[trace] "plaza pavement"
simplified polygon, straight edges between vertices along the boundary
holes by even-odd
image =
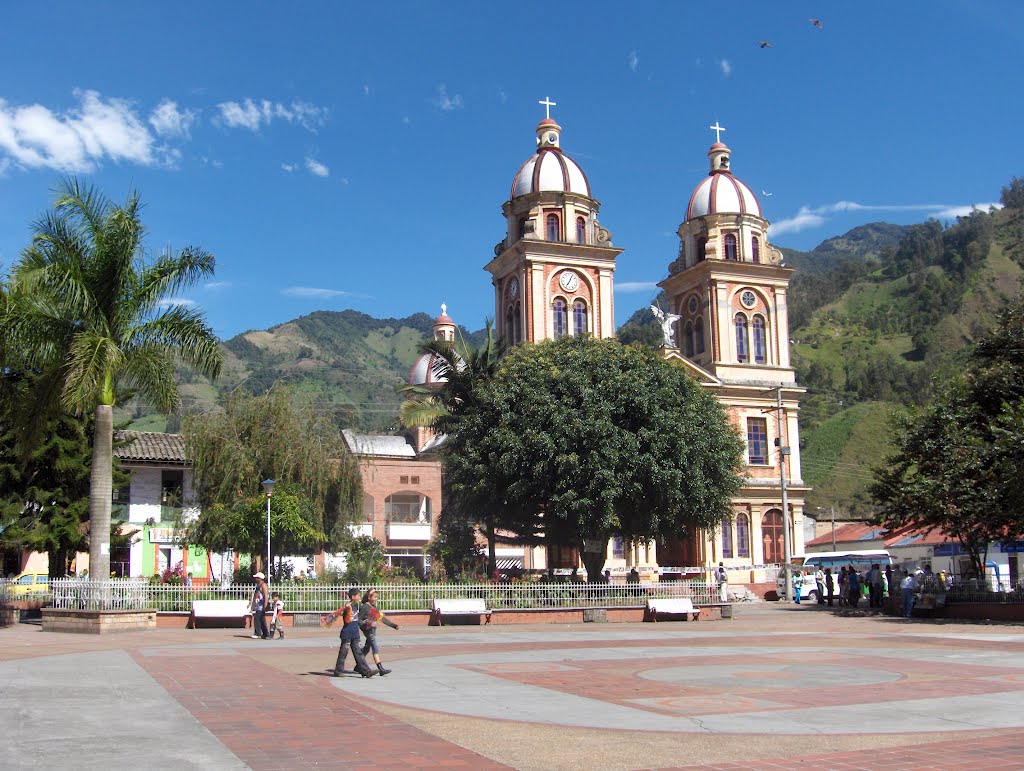
[[[328,677],[337,650],[337,630],[292,628],[285,640],[253,641],[243,629],[161,630],[101,637],[46,633],[31,623],[0,629],[0,766],[7,768],[200,768],[204,769],[419,768],[629,769],[634,768],[1024,768],[1024,747],[1017,738],[1024,723],[1024,626],[898,619],[806,605],[754,604],[737,606],[735,619],[692,623],[410,627],[380,632],[385,662],[395,671],[385,678]]]

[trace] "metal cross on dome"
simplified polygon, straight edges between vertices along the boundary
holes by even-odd
[[[540,104],[545,105],[546,109],[546,119],[550,119],[550,107],[558,104],[549,100],[551,99],[546,96],[545,100],[537,102]]]
[[[721,140],[720,136],[721,132],[726,130],[725,128],[720,126],[717,121],[713,126],[709,126],[710,129],[716,132],[716,142],[720,142]]]

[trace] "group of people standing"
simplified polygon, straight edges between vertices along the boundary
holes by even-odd
[[[253,639],[271,639],[276,631],[280,638],[284,639],[283,620],[283,604],[278,593],[270,593],[265,574],[257,571],[254,575],[256,585],[250,605],[253,619]],[[268,629],[267,616],[268,611],[272,613],[271,624]]]
[[[822,568],[818,567],[814,575],[818,605],[834,606],[837,599],[839,606],[858,608],[861,597],[867,596],[870,608],[882,608],[893,579],[891,565],[887,565],[883,571],[877,562],[861,574],[853,565],[841,567],[838,576],[832,573],[831,567]],[[801,604],[800,580],[794,582],[796,603]]]
[[[392,671],[384,667],[381,661],[379,645],[376,636],[377,624],[382,623],[396,630],[400,627],[386,617],[377,607],[377,590],[369,589],[363,603],[361,590],[353,588],[348,591],[348,603],[324,617],[328,625],[341,616],[342,626],[340,634],[341,642],[335,665],[332,672],[336,678],[353,672],[365,678],[372,677],[377,674],[386,675]],[[350,650],[354,660],[354,670],[350,671],[344,668]],[[371,652],[376,669],[371,668],[366,661],[366,655]],[[360,644],[360,631],[364,636],[366,641]]]

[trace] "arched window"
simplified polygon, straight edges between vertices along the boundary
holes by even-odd
[[[694,336],[695,351],[697,355],[703,354],[705,352],[704,329],[702,317],[698,317],[694,323],[694,328],[693,332]]]
[[[577,243],[582,244],[586,243],[586,219],[579,215],[576,219],[576,237]]]
[[[764,514],[762,518],[763,564],[776,564],[784,561],[784,543],[782,515],[781,510],[773,509]]]
[[[766,327],[764,318],[757,314],[752,322],[754,362],[757,364],[765,364],[767,361],[767,348]]]
[[[725,235],[723,240],[724,254],[724,259],[734,261],[738,259],[737,252],[737,240],[735,234],[730,233]]]
[[[693,340],[694,329],[693,322],[687,321],[683,333],[684,354],[688,357],[692,357],[694,354],[694,338]]]
[[[756,263],[760,263],[760,245],[759,240],[756,236],[752,238],[752,249],[751,254],[752,258],[752,262]]]
[[[567,334],[568,328],[568,315],[566,303],[564,299],[559,298],[554,301],[552,311],[553,333],[555,340]]]
[[[514,340],[516,344],[523,340],[522,317],[521,303],[518,300],[515,304],[514,313]]]
[[[431,523],[431,499],[419,493],[395,493],[385,498],[385,516],[390,523],[410,524]]]
[[[736,347],[737,361],[741,363],[745,363],[749,361],[748,340],[748,326],[747,317],[741,313],[737,313],[734,320],[736,336]]]
[[[560,235],[560,225],[558,213],[549,213],[546,218],[546,238],[550,241],[557,241],[561,240]]]
[[[732,524],[728,518],[723,518],[721,522],[722,536],[722,554],[723,558],[733,558]]]
[[[737,516],[736,524],[737,546],[737,557],[749,557],[749,520],[746,514],[741,514]]]
[[[584,336],[588,334],[587,306],[583,300],[577,299],[573,304],[573,334],[576,336]]]
[[[705,235],[697,239],[697,260],[700,261],[706,259],[706,248],[708,239]]]

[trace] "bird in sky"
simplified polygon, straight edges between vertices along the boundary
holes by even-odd
[[[823,29],[823,25],[820,19],[816,18],[812,18],[808,21],[815,27],[819,29]]]
[[[763,49],[768,48],[774,48],[774,45],[767,41],[759,41],[759,47]]]
[[[767,197],[771,197],[773,194],[773,193],[766,191],[762,189],[762,192],[763,196]]]

